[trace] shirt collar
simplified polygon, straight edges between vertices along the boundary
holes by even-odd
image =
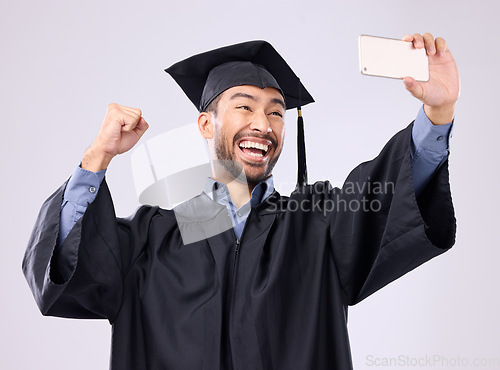
[[[265,200],[275,191],[273,177],[272,175],[265,180],[261,182],[252,190],[250,202],[251,206],[255,207],[261,204]],[[229,192],[225,184],[218,182],[213,179],[209,177],[207,179],[204,187],[204,191],[211,200],[221,203],[222,198],[229,197]]]

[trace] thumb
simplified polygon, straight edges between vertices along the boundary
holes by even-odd
[[[423,88],[420,83],[417,82],[414,78],[410,77],[405,77],[403,80],[406,90],[407,90],[416,98],[420,100],[424,99],[423,98],[424,92]]]
[[[141,117],[138,123],[134,129],[134,130],[138,135],[140,137],[144,134],[149,127],[149,125],[143,117]]]

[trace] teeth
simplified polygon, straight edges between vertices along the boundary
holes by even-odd
[[[238,145],[242,148],[254,148],[266,151],[267,153],[268,149],[268,145],[258,143],[249,141],[245,141],[243,142],[242,142]],[[260,154],[259,156],[261,156]]]
[[[251,153],[247,153],[250,155],[256,157],[263,157],[263,155],[261,154],[250,152]]]

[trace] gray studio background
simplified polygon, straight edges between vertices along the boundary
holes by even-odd
[[[452,250],[409,274],[349,310],[349,327],[355,369],[378,368],[369,359],[401,356],[479,359],[500,357],[500,327],[499,216],[497,142],[500,132],[497,117],[500,55],[496,26],[499,8],[497,1],[446,0],[402,1],[339,0],[274,2],[270,1],[154,1],[13,1],[2,0],[0,30],[0,159],[1,167],[0,250],[0,369],[107,369],[111,328],[106,321],[82,321],[42,317],[21,272],[22,257],[40,205],[70,175],[98,131],[109,102],[141,108],[151,127],[144,139],[194,121],[197,112],[180,89],[162,69],[183,58],[216,47],[252,39],[266,39],[274,45],[294,69],[317,102],[304,108],[310,181],[328,179],[339,185],[356,164],[374,157],[393,134],[413,121],[421,104],[407,93],[401,81],[362,76],[358,70],[357,38],[360,33],[399,38],[408,33],[429,32],[447,39],[461,73],[462,93],[457,108],[450,166],[452,189],[458,222],[457,244]],[[129,216],[138,205],[128,153],[115,159],[106,174],[119,216]],[[286,147],[275,171],[277,189],[286,193],[295,182],[295,112],[288,112]],[[470,368],[491,369],[484,363]]]

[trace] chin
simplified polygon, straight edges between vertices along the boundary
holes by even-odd
[[[255,185],[263,181],[271,175],[271,171],[267,168],[265,167],[261,167],[255,168],[255,166],[252,167],[254,168],[245,168],[246,181],[250,184]]]

